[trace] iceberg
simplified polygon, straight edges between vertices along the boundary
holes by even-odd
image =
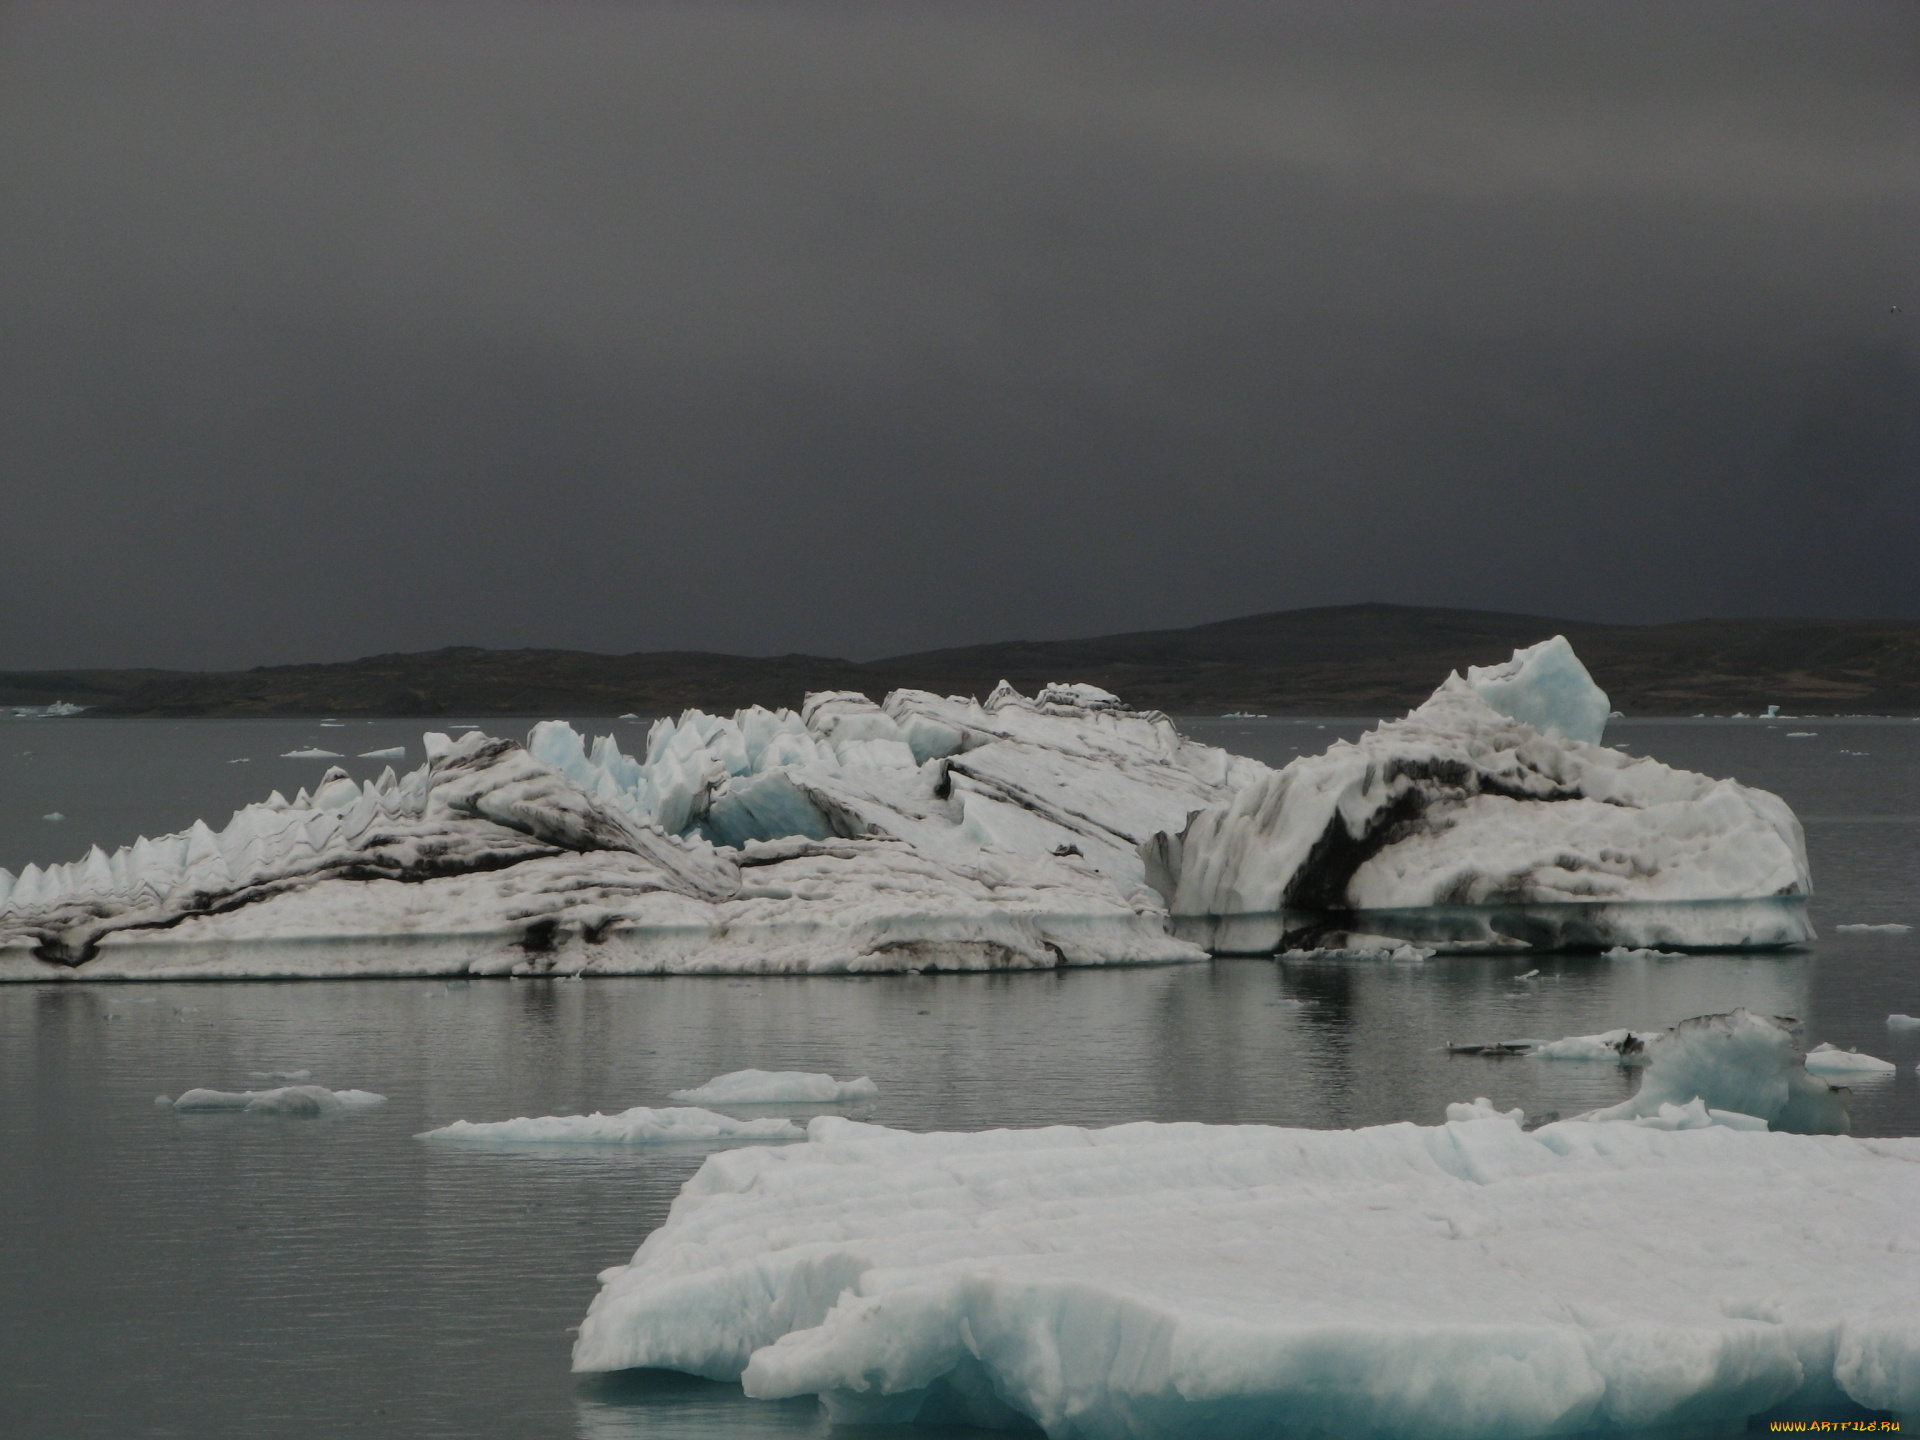
[[[489,1145],[563,1144],[636,1146],[687,1143],[796,1141],[805,1133],[787,1119],[769,1118],[741,1121],[700,1108],[660,1108],[636,1107],[618,1114],[562,1115],[519,1118],[496,1122],[474,1122],[459,1120],[415,1137],[431,1142]]]
[[[710,1156],[629,1263],[604,1272],[573,1349],[578,1373],[654,1366],[742,1384],[751,1398],[820,1396],[832,1421],[1039,1427],[1052,1437],[1325,1435],[1431,1437],[1726,1432],[1766,1414],[1920,1414],[1920,1245],[1920,1141],[1772,1134],[1683,1105],[1651,1124],[1562,1121],[1530,1131],[1479,1102],[1471,1119],[1338,1132],[1179,1123],[917,1135],[831,1116],[813,1120],[805,1143]]]
[[[1179,962],[1205,958],[1205,950],[1171,933],[1165,903],[1147,884],[1141,842],[1269,773],[1264,765],[1182,738],[1164,714],[1134,711],[1092,685],[1050,685],[1030,699],[1002,683],[985,702],[897,690],[882,706],[849,691],[810,695],[799,713],[749,708],[728,719],[692,711],[652,724],[644,756],[624,754],[613,735],[589,741],[563,722],[536,724],[525,745],[479,732],[426,735],[423,766],[362,783],[332,765],[312,788],[245,807],[219,831],[204,823],[71,864],[0,873],[0,978],[12,980],[466,974],[833,973]]]
[[[1179,932],[1222,954],[1329,948],[1325,936],[1361,931],[1452,950],[1779,947],[1812,939],[1805,902],[1812,889],[1800,823],[1785,803],[1770,793],[1680,770],[1600,745],[1608,704],[1562,638],[1515,653],[1508,665],[1453,675],[1410,715],[1245,783],[1231,798],[1193,814],[1182,829],[1157,832],[1142,849],[1150,881],[1167,901]]]
[[[304,1117],[328,1116],[373,1108],[386,1103],[385,1096],[358,1090],[333,1091],[321,1086],[304,1084],[279,1087],[259,1091],[227,1092],[203,1088],[191,1089],[172,1101],[172,1108],[182,1112],[234,1111]]]
[[[719,1076],[696,1088],[671,1092],[669,1099],[697,1105],[800,1104],[841,1104],[874,1100],[879,1094],[877,1085],[867,1076],[842,1082],[827,1074],[790,1071],[776,1072],[748,1069]]]

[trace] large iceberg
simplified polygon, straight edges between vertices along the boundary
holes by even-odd
[[[709,1158],[629,1264],[606,1271],[573,1350],[577,1372],[660,1367],[741,1383],[750,1397],[820,1396],[838,1421],[1039,1425],[1050,1437],[1310,1435],[1432,1437],[1727,1432],[1754,1416],[1920,1415],[1920,1141],[1768,1134],[1737,1114],[1718,1122],[1697,1101],[1644,1123],[1557,1122],[1529,1133],[1488,1105],[1461,1106],[1461,1121],[1334,1132],[1182,1123],[917,1135],[832,1117],[812,1121],[807,1143]]]
[[[728,719],[694,711],[653,725],[644,759],[625,755],[610,735],[591,743],[559,721],[536,725],[526,745],[478,733],[426,736],[426,765],[359,784],[334,766],[313,789],[244,808],[219,832],[205,825],[75,863],[0,874],[0,979],[505,973],[814,972],[1191,961],[1206,952],[1170,934],[1164,903],[1147,884],[1140,842],[1268,773],[1262,764],[1183,739],[1163,714],[1132,711],[1091,685],[1052,685],[1031,699],[1003,684],[983,703],[900,690],[881,705],[847,692],[810,695],[800,713],[749,708]]]
[[[1147,843],[1148,878],[1168,900],[1181,931],[1220,953],[1266,953],[1277,949],[1344,948],[1349,933],[1396,937],[1458,948],[1762,948],[1812,939],[1805,901],[1812,888],[1801,827],[1786,803],[1770,793],[1676,769],[1600,745],[1608,704],[1563,639],[1558,638],[1516,653],[1510,664],[1452,676],[1411,714],[1263,776]]]

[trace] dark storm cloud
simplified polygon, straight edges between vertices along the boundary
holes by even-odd
[[[459,643],[879,654],[967,641],[1183,624],[1256,610],[1374,598],[1637,620],[1709,613],[1920,614],[1920,436],[1913,312],[1920,311],[1920,12],[1909,6],[853,4],[138,4],[0,8],[0,481],[6,495],[4,668],[65,664],[237,665]]]

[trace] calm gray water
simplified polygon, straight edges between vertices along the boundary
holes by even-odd
[[[1885,1029],[1888,1012],[1920,1013],[1920,935],[1834,934],[1840,921],[1920,923],[1920,724],[1823,721],[1801,725],[1619,722],[1609,737],[1672,762],[1779,790],[1807,821],[1821,943],[1785,955],[1618,961],[1578,957],[1436,960],[1423,965],[1225,962],[1160,970],[802,980],[700,978],[446,984],[417,981],[0,986],[0,1436],[561,1436],[583,1439],[826,1434],[814,1405],[749,1402],[733,1387],[650,1374],[577,1382],[566,1369],[571,1336],[605,1266],[626,1261],[700,1160],[698,1153],[450,1153],[411,1136],[446,1121],[663,1104],[666,1092],[745,1065],[871,1075],[882,1087],[874,1120],[917,1129],[1184,1119],[1330,1127],[1440,1118],[1446,1102],[1482,1094],[1532,1112],[1575,1111],[1624,1097],[1633,1081],[1611,1067],[1447,1057],[1444,1042],[1653,1026],[1738,1005],[1803,1017],[1809,1044],[1828,1039],[1899,1061],[1897,1076],[1853,1089],[1857,1134],[1920,1134],[1919,1036]],[[310,783],[327,764],[270,758],[309,741],[347,752],[418,742],[419,722],[355,722],[353,742],[309,722],[0,721],[0,865],[67,857],[225,812],[271,788]],[[331,1121],[163,1112],[151,1100],[198,1085],[245,1088],[250,1071],[294,1069],[392,1097],[385,1109]],[[1361,722],[1200,721],[1189,732],[1274,761],[1359,729]]]

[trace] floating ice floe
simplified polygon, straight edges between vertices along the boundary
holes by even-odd
[[[62,812],[55,811],[46,814],[41,817],[45,822],[56,823],[64,822],[65,817]]]
[[[1411,714],[1257,779],[1147,845],[1149,879],[1168,900],[1178,931],[1224,954],[1325,947],[1325,933],[1363,931],[1454,949],[1771,948],[1812,938],[1805,905],[1811,886],[1801,826],[1787,805],[1772,794],[1628,756],[1599,744],[1609,706],[1563,638],[1517,651],[1509,665],[1453,676]]]
[[[870,1100],[878,1097],[878,1086],[866,1075],[850,1081],[838,1081],[832,1075],[794,1071],[772,1072],[749,1068],[717,1077],[696,1088],[671,1092],[669,1099],[694,1105],[799,1104],[840,1104]]]
[[[1479,1101],[1449,1124],[1329,1131],[1182,1123],[918,1135],[832,1117],[812,1121],[805,1144],[731,1151],[709,1158],[629,1264],[606,1271],[573,1348],[576,1372],[658,1367],[741,1383],[751,1398],[820,1397],[837,1422],[1037,1425],[1052,1437],[1319,1435],[1457,1437],[1738,1431],[1756,1414],[1920,1413],[1919,1141],[1767,1134],[1737,1113],[1718,1123],[1703,1104],[1670,1104],[1643,1123],[1557,1122],[1531,1132]]]
[[[1898,1030],[1920,1029],[1920,1018],[1902,1013],[1895,1013],[1888,1016],[1886,1021],[1887,1027]]]
[[[1737,1009],[1727,1014],[1696,1017],[1652,1035],[1631,1036],[1619,1046],[1622,1061],[1646,1066],[1639,1090],[1630,1099],[1580,1118],[1595,1120],[1626,1120],[1658,1117],[1666,1105],[1685,1106],[1695,1100],[1712,1110],[1737,1113],[1775,1130],[1804,1134],[1844,1134],[1849,1127],[1848,1094],[1810,1073],[1810,1057],[1802,1055],[1793,1033],[1793,1022]]]
[[[1897,1067],[1891,1062],[1849,1049],[1841,1049],[1829,1043],[1823,1043],[1808,1051],[1804,1063],[1807,1070],[1814,1073],[1845,1074],[1860,1078],[1894,1073]]]
[[[365,759],[405,760],[407,752],[405,746],[394,746],[360,753],[358,758]]]
[[[637,1107],[618,1114],[562,1115],[517,1118],[498,1122],[457,1121],[422,1134],[416,1138],[435,1142],[490,1145],[552,1144],[641,1146],[686,1143],[793,1141],[801,1139],[805,1133],[789,1120],[778,1118],[739,1120],[699,1108],[659,1108]]]
[[[386,1103],[386,1096],[354,1089],[335,1091],[316,1085],[292,1085],[256,1091],[226,1092],[206,1088],[191,1089],[172,1101],[172,1108],[182,1112],[233,1111],[305,1117],[341,1114],[373,1108]]]
[[[1908,933],[1914,928],[1910,925],[1899,923],[1870,924],[1866,923],[1849,923],[1834,926],[1836,933],[1878,933],[1895,934]]]
[[[727,719],[692,711],[651,726],[645,759],[625,755],[611,735],[589,743],[564,723],[542,722],[524,745],[475,733],[428,736],[423,767],[361,784],[332,766],[311,790],[245,807],[220,831],[205,825],[108,854],[96,847],[82,862],[0,874],[0,976],[8,979],[327,974],[805,972],[1015,968],[1200,960],[1205,951],[1170,934],[1163,902],[1146,884],[1140,842],[1268,773],[1262,764],[1183,739],[1163,714],[1131,711],[1096,686],[1056,685],[1029,699],[1002,685],[983,703],[900,690],[882,706],[847,692],[811,695],[799,713],[752,708]]]
[[[315,747],[309,747],[282,753],[281,758],[314,759],[336,759],[343,758],[339,752],[334,752]]]
[[[250,1072],[248,1078],[257,1082],[276,1080],[286,1082],[304,1082],[312,1079],[312,1071],[305,1069],[280,1071],[260,1071]]]

